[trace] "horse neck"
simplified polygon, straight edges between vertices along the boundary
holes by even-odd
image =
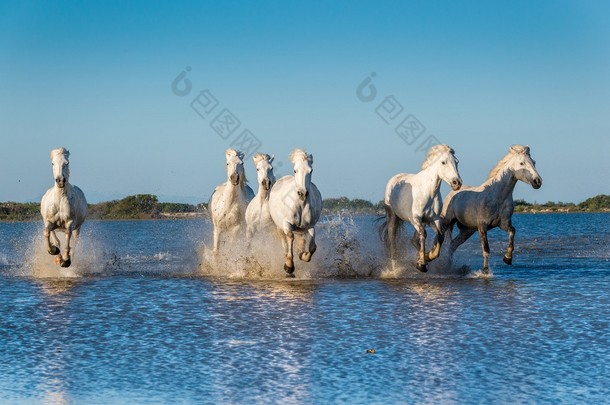
[[[257,195],[261,202],[262,202],[268,199],[270,192],[270,190],[266,190],[261,184],[259,184],[258,193]]]
[[[442,180],[436,171],[432,167],[428,167],[418,173],[417,176],[421,181],[420,187],[429,195],[434,195],[438,192]]]
[[[502,170],[492,178],[488,179],[483,185],[484,188],[496,193],[501,200],[507,199],[510,194],[511,196],[517,182],[516,178],[510,170]]]
[[[240,180],[239,185],[233,185],[229,179],[225,184],[225,188],[224,192],[226,197],[228,201],[233,202],[237,200],[241,196],[245,196],[245,181]]]
[[[66,182],[63,188],[61,188],[55,184],[54,187],[56,193],[61,196],[68,196],[71,194],[72,188],[71,184],[66,181]]]

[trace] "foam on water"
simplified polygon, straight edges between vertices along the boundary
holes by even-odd
[[[18,239],[14,257],[0,256],[1,271],[17,276],[45,278],[72,278],[118,274],[137,275],[194,275],[233,280],[285,280],[283,248],[277,234],[256,234],[249,245],[245,239],[221,243],[219,256],[213,256],[211,245],[211,228],[208,221],[189,222],[188,226],[170,222],[144,222],[134,227],[130,223],[92,222],[83,227],[79,241],[73,251],[72,266],[63,269],[55,263],[55,257],[45,252],[41,228],[35,227]],[[416,251],[409,241],[412,228],[407,225],[398,241],[398,266],[391,269],[386,248],[378,236],[377,224],[369,217],[339,214],[323,217],[316,227],[317,250],[309,263],[298,260],[302,239],[299,234],[295,234],[295,275],[297,280],[336,278],[417,279],[469,277],[493,277],[471,270],[458,260],[456,265],[446,242],[438,259],[428,264],[428,273],[421,273],[416,268]],[[65,246],[65,235],[58,232],[58,236]],[[433,240],[429,239],[427,249],[431,248]]]
[[[317,249],[310,263],[298,260],[299,235],[295,234],[295,279],[336,278],[376,278],[385,279],[462,277],[468,269],[463,266],[453,266],[452,256],[445,245],[440,257],[429,264],[427,273],[421,273],[416,268],[416,254],[414,249],[404,236],[398,241],[399,265],[395,270],[391,268],[385,247],[379,238],[375,223],[371,221],[356,221],[355,216],[339,214],[325,217],[316,225],[316,239]],[[220,245],[218,255],[214,257],[209,239],[198,248],[198,255],[201,261],[199,266],[201,273],[207,276],[232,279],[283,279],[286,275],[283,269],[284,261],[284,252],[278,237],[270,234],[266,235],[256,234],[250,246],[243,238],[230,243],[226,241]]]
[[[21,267],[17,271],[17,275],[41,278],[76,278],[88,275],[99,275],[103,273],[108,266],[112,264],[112,260],[107,257],[107,250],[88,232],[81,232],[79,239],[74,246],[72,250],[72,263],[70,267],[66,268],[62,268],[55,262],[56,256],[50,255],[44,247],[44,242],[42,232],[38,232],[31,236],[30,242],[25,247],[22,253],[24,260]],[[66,237],[64,233],[60,232],[55,232],[60,241],[62,253],[66,245]]]

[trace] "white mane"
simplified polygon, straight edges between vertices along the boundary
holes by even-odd
[[[514,145],[510,147],[509,152],[504,158],[502,158],[490,172],[488,178],[488,180],[495,178],[499,173],[503,172],[508,162],[516,155],[522,154],[527,156],[531,159],[529,146],[518,145]]]
[[[267,154],[263,153],[256,153],[253,157],[254,164],[257,165],[258,165],[259,162],[264,161],[272,162],[273,158],[273,157]]]
[[[244,153],[230,148],[226,150],[225,153],[227,160],[231,157],[236,157],[240,159],[241,160],[243,160],[244,156]]]
[[[428,152],[426,159],[423,163],[421,169],[424,170],[429,166],[437,159],[440,154],[449,152],[455,159],[454,150],[446,144],[440,144],[431,147]]]
[[[60,147],[62,148],[53,149],[50,153],[50,157],[52,161],[57,155],[64,155],[65,158],[68,159],[70,155],[70,152],[64,147]]]
[[[311,166],[312,163],[313,165],[313,155],[307,154],[304,150],[300,149],[296,149],[292,151],[292,152],[289,156],[289,160],[294,164],[298,160],[307,160]]]

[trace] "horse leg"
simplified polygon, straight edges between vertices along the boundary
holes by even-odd
[[[481,241],[482,252],[483,256],[483,273],[486,274],[488,273],[488,260],[490,252],[488,240],[487,235],[487,226],[483,224],[478,226],[478,230]]]
[[[508,265],[512,265],[512,255],[514,248],[514,243],[515,229],[512,225],[512,223],[509,223],[508,227],[509,240],[507,250],[505,255],[503,258],[504,263]]]
[[[56,231],[51,231],[51,234],[52,244],[56,246],[60,249],[61,249],[61,244],[60,240],[57,236]]]
[[[426,257],[427,262],[437,259],[440,254],[441,249],[444,239],[444,235],[442,226],[440,218],[434,220],[431,224],[436,233],[436,242],[433,248]]]
[[[214,224],[213,227],[213,254],[216,256],[218,253],[218,249],[220,237],[220,227]]]
[[[459,233],[457,237],[451,241],[450,250],[452,253],[456,251],[459,246],[465,242],[474,234],[476,230],[468,227],[458,222]]]
[[[412,245],[414,246],[417,251],[419,251],[420,247],[420,241],[418,232],[415,230],[413,236],[411,240]]]
[[[317,248],[315,241],[315,228],[309,228],[306,234],[303,235],[304,239],[304,246],[305,246],[304,250],[300,255],[300,260],[307,262],[310,262],[312,257],[315,252]]]
[[[414,219],[414,225],[419,236],[419,247],[417,265],[417,269],[421,272],[427,272],[425,252],[426,233],[425,224],[422,223],[420,219]]]
[[[389,207],[386,207],[387,233],[389,247],[391,263],[392,269],[396,269],[396,239],[400,224],[400,220]]]
[[[283,269],[287,272],[287,277],[293,278],[295,269],[294,265],[293,256],[293,252],[294,234],[292,230],[288,230],[286,233],[285,231],[287,249],[286,250],[286,261]]]
[[[57,237],[54,235],[54,231],[51,230],[50,225],[51,224],[46,224],[43,230],[44,241],[45,247],[47,251],[50,255],[57,255],[61,252],[57,246],[51,244],[50,238],[52,233],[56,240]]]
[[[247,247],[249,251],[251,248],[252,239],[254,234],[254,227],[252,224],[248,224],[247,227],[246,235],[247,239]]]
[[[72,228],[72,222],[67,227],[68,231],[66,233],[66,246],[64,255],[59,255],[58,257],[59,265],[64,268],[70,267],[71,263],[71,239],[73,235],[74,230]]]

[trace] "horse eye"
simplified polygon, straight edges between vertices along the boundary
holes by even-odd
[[[444,161],[443,160],[442,165],[446,165],[446,161]]]
[[[296,174],[296,170],[294,170],[295,175]]]
[[[523,166],[526,164],[523,162],[521,162],[520,165]]]

